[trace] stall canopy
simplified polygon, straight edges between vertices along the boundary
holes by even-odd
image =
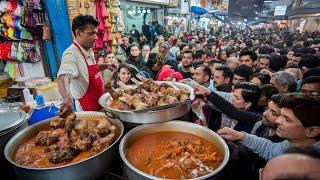
[[[191,12],[192,12],[196,14],[202,15],[207,13],[209,12],[205,9],[199,6],[191,6]]]

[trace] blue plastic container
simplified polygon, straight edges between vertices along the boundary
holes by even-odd
[[[52,105],[48,106],[45,106],[41,108],[34,109],[33,113],[32,113],[30,118],[29,121],[29,125],[31,125],[41,121],[44,120],[57,116],[58,112],[59,112],[59,108],[55,107],[53,103]]]

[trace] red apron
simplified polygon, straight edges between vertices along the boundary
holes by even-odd
[[[99,72],[99,68],[98,64],[90,65],[89,65],[85,56],[77,43],[73,43],[80,51],[82,55],[85,60],[87,66],[89,78],[89,83],[88,88],[86,92],[83,97],[80,98],[79,101],[83,111],[100,111],[102,108],[98,102],[99,98],[104,94],[105,90],[103,84],[103,80],[101,75]]]

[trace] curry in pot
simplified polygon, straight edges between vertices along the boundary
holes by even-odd
[[[87,159],[92,156],[100,152],[114,142],[120,134],[120,129],[108,121],[106,117],[96,117],[81,119],[77,118],[75,114],[73,113],[65,118],[58,117],[50,122],[50,129],[40,131],[37,135],[32,137],[20,145],[15,154],[14,159],[16,163],[27,167],[38,168],[58,167],[59,166],[65,165]]]
[[[184,179],[200,177],[209,173],[218,167],[219,167],[223,159],[223,154],[217,145],[205,139],[195,135],[187,133],[175,131],[168,131],[164,132],[160,132],[148,134],[137,139],[126,149],[126,158],[136,168],[148,174],[162,178],[173,179]]]

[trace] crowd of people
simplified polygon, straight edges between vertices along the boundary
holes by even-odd
[[[207,127],[216,132],[227,141],[231,156],[227,166],[221,175],[221,179],[258,179],[260,173],[260,179],[320,179],[320,103],[319,99],[320,91],[320,32],[295,33],[284,31],[261,30],[257,31],[249,29],[234,31],[230,35],[218,34],[209,34],[199,31],[194,31],[185,36],[176,37],[172,33],[167,35],[158,34],[153,42],[144,33],[140,33],[138,39],[131,36],[137,33],[122,36],[121,48],[125,58],[119,58],[113,53],[107,54],[102,63],[113,64],[116,70],[109,68],[103,71],[103,82],[112,81],[113,86],[117,88],[117,82],[121,81],[126,84],[132,84],[130,79],[139,73],[145,77],[160,81],[178,81],[189,85],[194,88],[195,98],[192,103],[192,111],[187,115],[187,120]]]
[[[120,80],[127,84],[131,83],[130,78],[139,72],[146,77],[161,81],[178,81],[188,84],[194,88],[197,96],[192,105],[193,110],[190,114],[190,121],[206,126],[215,131],[227,140],[232,155],[231,160],[223,176],[229,179],[258,179],[258,169],[263,167],[267,161],[286,153],[290,147],[301,148],[314,148],[319,154],[320,146],[319,140],[320,132],[320,104],[319,100],[320,90],[320,32],[299,33],[264,31],[264,33],[246,30],[233,32],[231,36],[214,36],[201,32],[192,32],[193,36],[189,38],[176,38],[171,34],[167,37],[163,35],[158,35],[154,44],[150,44],[150,42],[142,32],[137,40],[130,43],[131,36],[123,36],[123,49],[127,54],[125,61],[118,60],[120,64],[127,64],[128,66],[120,65],[119,72],[109,79],[115,81]],[[320,178],[320,170],[317,166],[318,173],[310,174],[306,173],[300,176],[307,177],[315,177]],[[284,179],[299,175],[289,173],[287,177],[280,177]],[[200,105],[202,111],[198,112]],[[126,69],[124,74],[122,69]]]

